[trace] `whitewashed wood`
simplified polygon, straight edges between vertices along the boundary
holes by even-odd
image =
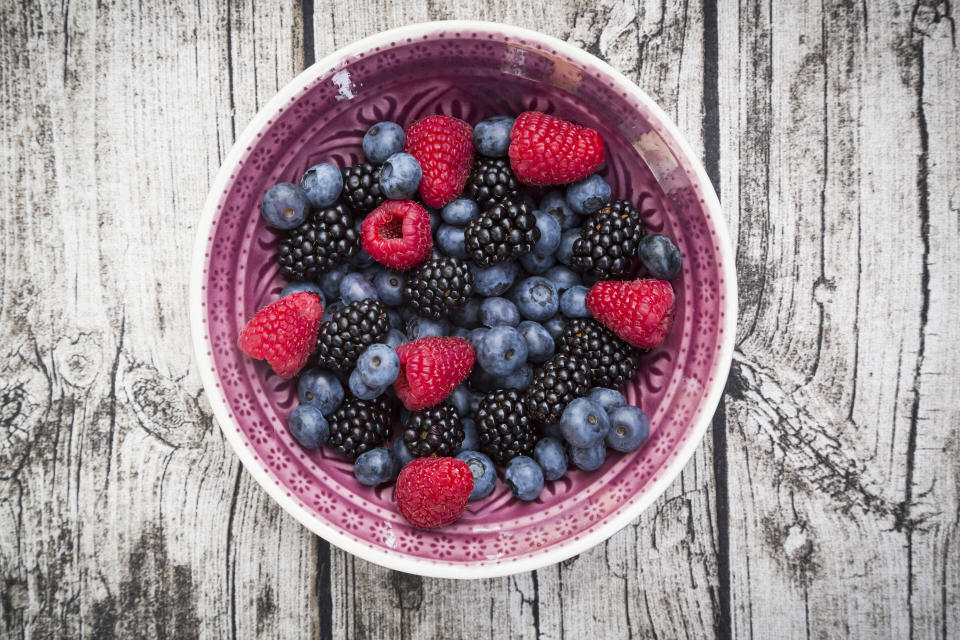
[[[910,416],[917,421],[911,489],[914,504],[909,512],[907,545],[911,572],[910,609],[916,638],[955,638],[960,632],[960,475],[960,409],[955,401],[960,372],[960,332],[955,316],[960,288],[958,226],[960,215],[960,164],[957,152],[960,147],[960,113],[956,99],[960,92],[955,26],[942,7],[919,7],[913,19],[917,71],[914,81],[918,114],[924,134],[920,144],[927,154],[919,159],[921,183],[928,195],[921,203],[921,229],[928,240],[923,246],[925,269],[921,269],[921,281],[927,302],[922,351],[913,382],[914,399]]]
[[[735,220],[742,291],[740,331],[727,408],[731,497],[730,547],[733,635],[765,635],[775,626],[778,636],[950,637],[960,615],[943,554],[956,535],[956,459],[919,450],[919,434],[945,444],[957,430],[950,409],[949,346],[941,341],[930,381],[949,380],[927,395],[916,385],[924,363],[924,335],[956,335],[945,310],[956,306],[957,290],[924,282],[924,248],[930,181],[922,175],[923,126],[918,104],[925,53],[913,6],[890,3],[851,4],[834,10],[817,3],[744,3],[721,15],[721,194]],[[943,501],[931,517],[939,535],[928,537],[924,551],[923,605],[917,587],[917,475],[921,465],[941,479]],[[956,211],[952,212],[940,249],[939,267],[955,277],[957,261]],[[959,178],[954,145],[926,158],[938,164],[946,193],[954,192]],[[937,102],[948,138],[956,140],[956,105]],[[945,45],[941,31],[935,61],[956,69],[956,45]],[[921,397],[931,403],[928,423],[917,421],[910,408]],[[949,585],[944,603],[930,583]],[[939,316],[921,309],[937,297]],[[956,96],[956,85],[947,83],[945,95]]]
[[[545,3],[468,0],[454,6],[414,2],[218,3],[8,4],[0,8],[0,256],[4,262],[0,293],[0,453],[0,626],[2,636],[352,637],[562,637],[901,636],[944,638],[960,634],[958,508],[960,416],[951,400],[958,375],[956,309],[960,276],[957,51],[946,4],[851,3],[836,8],[799,0],[774,3],[652,2]],[[357,38],[400,24],[439,18],[480,18],[530,26],[582,46],[629,74],[670,112],[716,179],[737,244],[742,313],[730,392],[715,427],[680,478],[647,514],[603,545],[555,567],[511,578],[462,583],[400,575],[332,549],[276,507],[243,470],[218,433],[190,361],[185,261],[204,194],[231,142],[263,103],[306,64]]]

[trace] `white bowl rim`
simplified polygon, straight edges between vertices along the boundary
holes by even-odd
[[[374,34],[342,48],[316,62],[283,87],[254,117],[234,143],[221,166],[206,199],[195,239],[190,276],[189,302],[194,355],[203,386],[223,435],[252,477],[281,507],[311,531],[334,545],[359,557],[387,568],[428,577],[467,579],[499,577],[531,571],[554,564],[581,553],[605,541],[636,518],[657,499],[681,472],[706,433],[724,389],[734,349],[738,297],[734,253],[718,198],[706,172],[672,120],[646,93],[614,67],[574,45],[529,29],[505,24],[470,20],[450,20],[412,24]],[[640,500],[580,538],[539,554],[501,564],[474,566],[463,563],[443,563],[373,548],[355,541],[310,513],[271,479],[246,446],[222,394],[218,393],[213,359],[205,342],[203,294],[205,254],[209,231],[217,211],[217,205],[230,179],[231,171],[268,121],[293,98],[319,77],[336,68],[346,59],[365,51],[409,38],[420,37],[440,31],[460,30],[487,33],[534,41],[586,66],[598,69],[646,107],[683,154],[685,166],[693,169],[693,182],[699,186],[705,203],[706,213],[716,232],[726,293],[718,371],[690,436]]]

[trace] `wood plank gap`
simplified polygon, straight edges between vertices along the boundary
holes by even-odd
[[[730,561],[728,482],[727,471],[726,410],[724,398],[721,398],[712,421],[713,453],[713,472],[716,485],[715,501],[717,528],[717,563],[718,585],[717,609],[715,613],[715,634],[717,638],[731,638],[732,632]],[[719,194],[720,188],[719,92],[719,27],[716,0],[705,0],[703,6],[703,45],[704,51],[703,74],[703,110],[702,134],[704,149],[704,166],[714,188]]]

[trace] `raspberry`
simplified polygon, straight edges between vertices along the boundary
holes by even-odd
[[[675,311],[675,294],[669,282],[652,279],[642,279],[634,281],[603,281],[596,284],[587,293],[585,301],[586,307],[595,318],[627,342],[637,347],[648,349],[655,348],[662,343],[672,327]]]
[[[399,512],[414,526],[427,529],[445,526],[453,523],[461,516],[474,485],[473,473],[467,463],[455,458],[445,457],[427,457],[416,459],[404,467],[398,476],[394,494]]]
[[[424,118],[413,123],[407,129],[405,151],[415,157],[422,168],[422,177],[419,187],[419,192],[424,203],[432,208],[439,208],[454,200],[463,191],[473,163],[472,127],[468,123],[450,116],[437,115]]]
[[[399,270],[407,270],[424,261],[431,253],[433,247],[429,215],[424,208],[410,200],[389,200],[377,208],[364,219],[361,229],[361,239],[363,248],[376,260],[387,267]]]
[[[540,112],[525,112],[518,117],[511,132],[509,155],[513,171],[522,183],[535,186],[557,185],[576,181],[591,175],[604,162],[604,145],[599,133],[592,129],[580,126]]]
[[[431,337],[414,340],[400,346],[396,349],[400,362],[400,370],[394,385],[394,391],[409,411],[417,411],[436,405],[445,399],[469,374],[475,361],[475,353],[469,342],[459,337]]]
[[[323,311],[319,296],[306,291],[289,295],[260,310],[248,323],[239,335],[238,346],[246,354],[257,359],[265,359],[281,378],[291,378],[303,367],[314,348]]]

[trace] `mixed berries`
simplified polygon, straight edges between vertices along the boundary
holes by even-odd
[[[291,434],[306,450],[325,446],[354,463],[355,480],[366,487],[395,482],[394,498],[400,513],[414,526],[431,529],[455,522],[469,503],[492,495],[499,478],[519,501],[538,501],[545,484],[562,478],[572,467],[586,472],[601,468],[609,451],[633,452],[647,441],[651,425],[641,409],[629,405],[621,391],[643,364],[644,352],[661,345],[672,327],[676,302],[671,280],[681,271],[681,252],[667,236],[646,233],[643,220],[653,206],[645,195],[639,202],[620,201],[598,171],[604,161],[604,144],[599,132],[543,113],[527,112],[515,117],[495,116],[474,125],[447,115],[428,116],[405,127],[391,121],[374,124],[363,137],[364,161],[342,168],[325,162],[308,168],[299,183],[274,184],[264,195],[260,214],[278,235],[274,257],[287,283],[279,299],[257,313],[239,335],[238,346],[249,356],[266,360],[280,378],[298,377],[297,404],[287,419]]]

